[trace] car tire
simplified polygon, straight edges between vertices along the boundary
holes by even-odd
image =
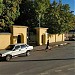
[[[13,57],[11,55],[7,55],[5,59],[7,61],[11,61],[9,60]]]
[[[26,56],[30,56],[30,51],[27,51],[26,54]]]

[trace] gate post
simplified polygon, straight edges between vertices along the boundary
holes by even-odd
[[[38,45],[42,45],[47,43],[48,36],[46,35],[47,31],[48,28],[44,28],[38,27],[39,28],[35,28],[36,30],[36,34],[37,32],[36,36],[37,40],[36,38],[37,44]],[[45,35],[44,36],[44,37],[41,36]]]

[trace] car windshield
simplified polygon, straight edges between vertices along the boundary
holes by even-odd
[[[5,49],[8,50],[12,50],[13,49],[15,45],[10,45]]]

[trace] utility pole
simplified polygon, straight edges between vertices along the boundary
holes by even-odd
[[[39,29],[40,27],[40,17],[41,17],[39,13]]]

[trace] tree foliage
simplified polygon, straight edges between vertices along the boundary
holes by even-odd
[[[18,24],[23,25],[33,28],[31,27],[35,27],[35,25],[37,25],[36,13],[35,12],[34,2],[31,0],[22,0],[22,3],[20,5],[20,16],[19,16],[17,20],[16,18],[15,24],[16,24],[20,25]]]
[[[49,6],[50,5],[50,1],[48,0],[35,0],[35,11],[37,15],[36,15],[39,22],[39,27],[42,23],[43,18],[44,20],[44,15],[46,11],[46,10]]]
[[[21,2],[21,0],[0,0],[0,10],[1,8],[0,13],[0,29],[1,27],[0,31],[6,31],[10,25],[14,24],[15,19],[18,18],[19,14],[20,15],[19,11],[20,7],[19,9],[19,5]]]
[[[38,27],[39,21],[39,17],[41,21],[43,21],[41,19],[44,18],[44,14],[50,3],[49,0],[33,0],[35,1],[31,0],[22,0],[22,3],[20,5],[20,14],[19,18],[15,21],[15,24],[25,25],[32,28],[33,27]]]
[[[74,15],[70,12],[70,8],[68,4],[63,5],[60,1],[60,3],[58,3],[55,1],[54,0],[52,4],[49,5],[51,6],[47,9],[47,13],[45,15],[45,20],[44,18],[45,22],[45,25],[44,26],[49,28],[48,32],[51,33],[61,33],[66,32],[73,28],[74,24],[73,25],[74,20],[73,22]]]
[[[57,3],[56,0],[53,1],[53,3],[50,3],[50,0],[0,0],[0,31],[7,31],[9,26],[15,23],[16,24],[20,25],[24,25],[32,28],[37,27],[45,27],[49,28],[48,32],[51,33],[61,33],[66,32],[73,28],[75,23],[75,16],[70,12],[70,8],[68,4],[62,4],[61,0],[59,1],[61,2]]]

